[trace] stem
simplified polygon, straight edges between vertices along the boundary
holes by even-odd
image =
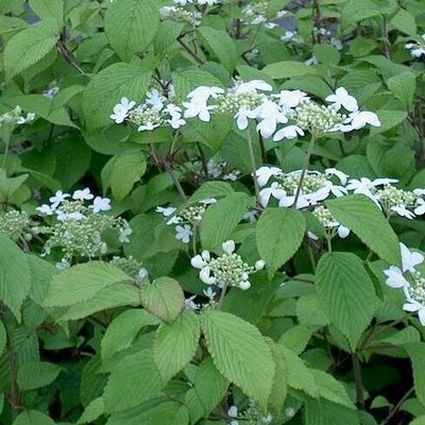
[[[248,148],[250,159],[252,171],[252,175],[254,183],[255,193],[258,205],[259,203],[260,205],[260,193],[258,183],[256,177],[256,164],[255,157],[252,140],[250,129],[248,128],[247,132],[248,136]]]
[[[193,225],[193,229],[192,244],[193,256],[196,256],[197,254],[197,229],[196,224]]]
[[[174,171],[169,164],[165,164],[165,168],[168,173],[172,179],[180,195],[185,202],[188,198],[176,175],[175,175]]]
[[[410,396],[414,391],[414,387],[411,387],[399,401],[391,410],[388,416],[382,421],[380,425],[385,425],[389,423],[390,419],[398,412],[400,408],[403,404]]]
[[[309,146],[304,162],[302,171],[296,193],[295,198],[294,204],[294,208],[296,208],[299,197],[301,192],[305,177],[309,164],[312,153],[315,143],[316,139],[315,135],[312,135]]]
[[[208,178],[208,165],[206,157],[204,152],[199,142],[196,143],[199,152],[202,164],[202,167],[206,178]]]
[[[221,310],[222,305],[228,288],[228,284],[225,284],[225,285],[222,290],[217,306],[217,310]]]
[[[204,62],[194,51],[185,44],[181,38],[180,37],[177,41],[183,48],[186,52],[190,54],[190,55],[198,64],[202,65]]]
[[[66,34],[62,33],[61,38],[57,44],[57,46],[59,50],[62,54],[65,60],[78,72],[82,75],[87,75],[86,73],[75,60],[75,59],[72,53],[70,52],[65,43],[65,35]]]
[[[352,353],[352,358],[353,370],[355,381],[357,397],[357,403],[363,411],[365,407],[363,395],[363,387],[361,371],[361,367],[359,359],[357,353]]]

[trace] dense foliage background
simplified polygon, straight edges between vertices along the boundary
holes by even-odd
[[[425,425],[425,210],[425,117],[424,112],[425,2],[421,0],[0,0],[0,423],[18,425],[86,424],[129,425],[378,425]]]

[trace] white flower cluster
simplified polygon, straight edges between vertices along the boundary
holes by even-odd
[[[425,189],[419,188],[409,191],[397,188],[393,184],[399,181],[395,179],[385,178],[370,179],[365,177],[358,179],[350,178],[344,173],[331,167],[322,173],[315,171],[307,171],[299,195],[296,207],[300,209],[316,205],[331,196],[340,197],[352,193],[365,195],[369,198],[388,216],[396,215],[411,219],[425,214]],[[301,175],[301,170],[285,173],[278,167],[262,166],[256,172],[256,178],[261,189],[260,196],[262,205],[266,208],[272,198],[277,199],[279,207],[288,207],[293,206]],[[333,178],[339,179],[337,184],[333,183]],[[323,215],[319,211],[319,216]]]
[[[189,243],[191,238],[194,234],[193,229],[196,225],[200,223],[205,212],[208,206],[217,202],[215,198],[209,198],[179,210],[173,207],[163,207],[159,206],[156,208],[156,212],[162,214],[167,220],[166,225],[175,225],[176,239],[180,240],[184,243]]]
[[[305,42],[304,38],[295,31],[290,31],[288,30],[284,32],[284,34],[280,37],[283,42],[297,46],[304,44]]]
[[[207,165],[208,177],[211,177],[215,179],[221,179],[227,181],[235,181],[239,178],[241,174],[240,170],[230,168],[228,162],[220,160],[216,160],[213,158],[208,161]]]
[[[15,241],[25,241],[27,242],[31,240],[34,234],[36,234],[36,224],[25,211],[11,210],[4,212],[0,213],[0,233],[4,234]]]
[[[242,258],[235,252],[235,243],[232,239],[222,243],[223,254],[212,259],[210,251],[204,251],[191,259],[191,265],[195,268],[200,269],[199,278],[206,284],[210,286],[216,286],[222,289],[226,287],[237,287],[243,290],[248,290],[251,286],[249,279],[249,275],[261,270],[265,267],[265,262],[262,260],[257,261],[253,267],[244,262]]]
[[[258,408],[254,402],[250,400],[248,408],[241,413],[236,405],[232,405],[228,410],[227,414],[230,420],[229,425],[239,425],[243,424],[256,425],[268,425],[275,419],[272,414],[268,413],[266,415]]]
[[[132,230],[126,220],[101,213],[111,210],[109,198],[95,197],[88,188],[80,190],[76,190],[72,195],[58,190],[53,197],[49,198],[50,204],[45,204],[37,208],[38,212],[45,216],[48,226],[43,227],[42,232],[49,235],[44,247],[45,255],[49,255],[54,247],[59,247],[63,255],[61,269],[71,264],[74,258],[92,258],[105,254],[109,248],[102,238],[104,233],[108,230],[115,229],[119,234],[118,238],[120,243],[128,243]]]
[[[26,116],[23,112],[20,106],[16,106],[13,110],[7,112],[1,115],[0,116],[0,127],[3,125],[22,125],[27,124],[31,122],[35,119],[36,115],[33,113],[28,113]]]
[[[386,283],[390,288],[402,288],[406,299],[402,309],[408,312],[417,312],[420,321],[423,326],[425,326],[425,274],[422,272],[417,270],[416,267],[424,263],[425,259],[423,255],[420,253],[412,251],[405,245],[400,243],[401,254],[402,258],[402,268],[393,265],[383,272],[387,276]]]
[[[321,104],[311,99],[305,92],[298,90],[283,90],[276,94],[272,94],[272,86],[263,80],[254,80],[247,82],[242,82],[237,80],[233,86],[225,90],[219,87],[200,86],[188,94],[188,101],[183,103],[185,119],[197,117],[202,121],[209,122],[211,118],[211,113],[228,114],[233,116],[239,129],[244,130],[249,126],[249,120],[257,121],[257,131],[265,138],[273,137],[274,141],[296,138],[298,135],[303,136],[307,130],[316,136],[321,136],[326,133],[335,132],[349,132],[363,128],[368,124],[377,127],[381,125],[376,113],[368,111],[360,111],[357,100],[341,87],[336,89],[335,93],[325,98],[326,104]],[[340,112],[342,107],[349,115]]]
[[[267,17],[269,9],[269,2],[265,0],[261,0],[250,4],[249,4],[242,9],[243,17],[244,15],[243,21],[251,25],[264,25],[264,27],[268,29],[272,29],[278,27],[278,24],[271,21],[282,17],[286,15],[287,11],[283,10],[279,11],[276,16],[271,19]]]
[[[128,257],[122,257],[114,256],[110,262],[110,264],[119,268],[130,276],[134,278],[136,283],[140,283],[144,282],[148,278],[149,274],[147,270],[143,265],[143,263],[137,260],[131,255]]]
[[[416,43],[412,42],[405,44],[405,48],[410,51],[411,56],[415,58],[419,58],[423,56],[425,57],[425,34],[422,34],[422,35]]]
[[[146,94],[146,98],[144,102],[136,106],[136,102],[132,101],[125,97],[113,108],[113,113],[109,117],[117,124],[121,124],[125,122],[137,128],[137,132],[151,131],[159,127],[169,126],[174,129],[178,129],[186,124],[185,120],[182,117],[182,109],[170,101],[172,97],[172,88],[168,97],[163,96],[157,89],[152,89]]]
[[[334,218],[329,209],[324,206],[320,205],[313,210],[313,214],[323,226],[326,232],[326,239],[331,239],[337,235],[341,238],[345,238],[350,235],[350,230],[346,227],[342,225]],[[313,240],[317,240],[318,238],[313,232],[309,232],[308,236]]]
[[[200,10],[198,10],[197,6],[213,6],[219,3],[219,0],[173,0],[174,5],[170,6],[164,6],[160,9],[160,13],[163,18],[174,20],[174,21],[187,23],[195,27],[200,25],[202,17],[202,14]]]

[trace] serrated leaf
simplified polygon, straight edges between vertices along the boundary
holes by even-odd
[[[195,313],[189,310],[184,310],[174,321],[172,324],[163,323],[156,332],[153,348],[153,354],[155,363],[164,381],[167,382],[188,364],[194,355],[198,346],[198,342],[200,335],[200,327],[198,318]],[[173,353],[171,357],[169,353]]]
[[[351,410],[343,406],[329,402],[325,400],[309,400],[305,405],[305,411],[304,424],[307,425],[360,425],[359,419],[356,411]]]
[[[4,60],[7,80],[13,77],[36,63],[50,52],[54,47],[59,37],[47,26],[40,25],[31,27],[20,32],[13,36],[8,42],[4,51]]]
[[[417,30],[417,26],[415,21],[415,17],[410,13],[402,8],[400,8],[396,14],[392,18],[390,22],[395,28],[404,33],[410,35],[416,35]]]
[[[347,337],[353,350],[357,343],[363,332],[367,327],[372,319],[375,309],[377,300],[373,283],[360,258],[353,254],[332,252],[324,255],[319,262],[316,275],[316,285],[318,292],[331,323]]]
[[[23,412],[17,417],[13,423],[13,425],[55,425],[54,421],[44,414],[38,411],[34,410],[28,410],[30,411]]]
[[[274,274],[277,269],[288,261],[296,252],[299,248],[302,242],[306,228],[306,223],[304,218],[300,212],[294,209],[274,208],[267,208],[260,217],[256,229],[256,238],[257,246],[260,256],[266,263],[269,272],[269,276]]]
[[[106,361],[111,358],[114,354],[131,346],[135,338],[142,328],[146,326],[160,325],[159,319],[153,316],[142,309],[131,309],[126,311],[114,319],[109,325],[101,342],[101,352],[102,360]]]
[[[402,101],[407,108],[411,106],[413,102],[416,88],[416,79],[414,74],[410,72],[404,72],[388,79],[387,84],[392,93],[398,98]]]
[[[253,203],[252,199],[247,195],[241,192],[236,192],[228,195],[223,199],[212,205],[207,209],[203,216],[201,224],[201,241],[204,249],[211,250],[215,249],[222,242],[226,241],[234,230],[246,212],[248,207]]]
[[[135,354],[127,356],[114,367],[104,391],[105,412],[109,413],[120,412],[142,404],[144,402],[159,396],[164,385],[163,381],[155,364],[151,352],[147,350],[143,350]]]
[[[6,346],[7,340],[7,335],[5,327],[2,321],[0,321],[0,356],[2,355],[4,350]],[[1,409],[0,412],[1,414]]]
[[[206,182],[201,185],[192,195],[189,200],[192,203],[199,202],[212,197],[217,198],[224,197],[235,192],[230,184],[226,182],[216,181],[212,181],[210,182]]]
[[[146,284],[141,287],[141,300],[144,307],[151,313],[159,317],[166,322],[173,322],[184,307],[184,294],[182,288],[176,280],[166,277],[160,277],[162,278],[155,279],[152,284]]]
[[[90,403],[85,409],[83,413],[79,419],[77,423],[78,424],[92,423],[93,422],[101,416],[104,412],[105,407],[104,406],[104,402],[103,397],[98,397],[90,402]]]
[[[30,0],[29,4],[32,10],[42,19],[44,24],[47,20],[50,26],[52,24],[52,29],[59,30],[63,24],[64,12],[64,5],[63,0]]]
[[[53,307],[63,307],[87,301],[94,297],[101,290],[113,284],[126,281],[131,282],[132,278],[119,269],[106,263],[98,261],[94,261],[83,264],[79,264],[53,276],[46,298],[43,303],[44,306]]]
[[[109,5],[105,19],[105,29],[106,35],[111,46],[117,54],[122,60],[129,61],[135,53],[141,53],[147,49],[154,38],[159,25],[159,6],[152,0],[118,0]]]
[[[279,62],[270,64],[265,66],[263,70],[267,75],[274,79],[284,79],[302,75],[316,75],[318,74],[317,70],[313,67],[307,65],[302,62],[290,61]]]
[[[326,204],[332,214],[338,222],[352,230],[367,246],[383,259],[391,264],[400,265],[401,261],[398,238],[387,221],[382,213],[374,203],[364,195],[350,195],[344,197],[327,201]]]
[[[273,385],[269,400],[269,405],[272,413],[279,414],[282,410],[283,405],[287,395],[288,376],[287,365],[284,354],[283,348],[270,339],[267,340],[267,341],[272,353],[274,363],[276,367],[273,381]]]
[[[257,328],[232,314],[211,310],[204,313],[201,320],[202,329],[206,339],[208,349],[218,370],[230,381],[242,389],[244,393],[258,402],[261,407],[266,408],[269,396],[272,389],[275,371],[275,367],[270,349]]]
[[[416,396],[422,404],[425,404],[425,376],[424,372],[425,356],[425,343],[421,342],[419,343],[415,343],[407,344],[403,347],[406,349],[412,364],[414,384],[415,388]]]
[[[138,63],[116,63],[104,69],[94,76],[84,91],[83,96],[82,105],[87,127],[90,130],[113,124],[113,122],[110,118],[114,107],[120,100],[123,96],[138,100],[143,97],[150,84],[151,70],[147,65],[141,65]]]
[[[60,372],[61,372],[62,368],[55,364],[46,362],[35,362],[24,363],[18,370],[17,375],[17,380],[19,387],[22,391],[32,390],[46,386],[52,383],[56,379]]]
[[[0,301],[4,303],[12,312],[19,321],[21,314],[20,310],[24,300],[29,293],[31,286],[31,273],[27,257],[18,247],[18,246],[4,235],[0,233]]]

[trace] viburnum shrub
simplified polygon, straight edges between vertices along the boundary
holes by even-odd
[[[425,2],[421,0],[0,0],[0,425],[16,425],[425,425]]]

